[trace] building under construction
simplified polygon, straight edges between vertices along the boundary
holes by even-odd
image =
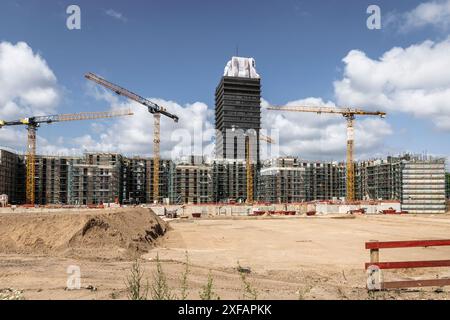
[[[286,157],[265,161],[261,173],[261,180],[259,186],[259,200],[275,203],[286,203],[310,201],[319,201],[345,198],[346,193],[345,174],[345,167],[342,163],[328,162],[314,162],[302,160],[294,157]]]
[[[355,162],[355,169],[356,174],[355,187],[356,200],[400,200],[402,205],[402,210],[412,213],[446,213],[445,168],[445,159],[420,156],[405,155],[400,157],[391,157],[369,161]],[[277,203],[346,199],[346,167],[345,163],[306,162],[296,158],[280,158],[265,162],[261,174],[259,189],[259,200],[268,202]]]
[[[0,149],[0,194],[4,194],[8,196],[9,203],[15,204],[19,204],[24,203],[25,199],[25,164],[22,157],[12,152]]]
[[[307,200],[307,193],[306,182],[307,178],[306,167],[300,162],[298,158],[280,158],[266,161],[261,171],[258,196],[260,201],[275,203],[283,203],[302,202]]]
[[[215,98],[216,157],[219,159],[225,159],[242,160],[246,159],[245,139],[249,140],[249,147],[250,157],[254,163],[259,163],[260,148],[259,137],[261,126],[261,86],[260,77],[257,73],[255,67],[255,62],[253,58],[233,57],[225,67],[224,75],[216,89]]]
[[[171,163],[171,167],[168,180],[169,196],[168,201],[173,204],[190,204],[211,203],[213,199],[212,167],[210,165],[206,164],[203,157],[198,157],[192,156],[187,159],[183,159],[175,163]]]
[[[153,203],[157,200],[157,202],[162,203],[166,201],[169,197],[169,187],[170,173],[172,162],[168,160],[159,160],[158,180],[159,190],[159,194],[158,199],[155,199],[153,184],[155,171],[154,170],[154,158],[135,157],[129,158],[124,157],[122,160],[122,173],[121,178],[122,188],[121,190],[122,194],[120,199],[123,203],[130,204]]]
[[[214,159],[211,164],[212,168],[213,196],[212,197],[214,202],[219,203],[233,203],[244,202],[247,198],[247,165],[245,160],[223,159]],[[250,163],[250,169],[254,177],[257,177],[257,163]],[[257,183],[259,178],[253,180],[253,189],[257,191]]]
[[[69,177],[69,172],[74,162],[81,161],[81,157],[42,156],[35,156],[35,203],[40,205],[51,204],[66,204],[70,203],[70,194],[69,192],[70,188],[73,184]]]
[[[116,153],[87,153],[79,157],[53,156],[37,156],[35,160],[35,196],[37,204],[86,205],[116,202],[126,204],[153,203],[153,160],[149,158],[128,158]],[[355,162],[356,184],[355,192],[358,200],[401,200],[403,210],[413,213],[444,213],[446,209],[446,192],[448,192],[448,177],[446,186],[445,159],[419,156],[405,155],[398,157]],[[246,161],[215,159],[207,163],[202,157],[191,157],[181,161],[161,160],[159,173],[160,203],[180,204],[221,203],[237,203],[246,201]],[[346,167],[345,163],[305,161],[291,156],[264,161],[255,190],[259,201],[275,203],[289,203],[309,201],[344,200],[346,196]],[[25,167],[24,157],[5,150],[0,150],[0,186],[2,193],[8,195],[10,203],[24,203]],[[252,170],[256,174],[256,165],[252,163]]]
[[[450,173],[446,173],[446,197],[449,201],[450,199]]]

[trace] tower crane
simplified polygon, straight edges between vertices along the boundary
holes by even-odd
[[[244,133],[245,141],[246,163],[246,192],[247,196],[246,201],[247,204],[252,204],[254,201],[253,178],[253,173],[251,165],[252,165],[251,160],[250,135],[248,133]],[[270,136],[266,136],[260,133],[259,138],[260,141],[264,141],[270,144],[274,144],[275,142]],[[235,131],[238,127],[233,125],[231,130]]]
[[[43,123],[50,124],[56,122],[62,122],[84,120],[91,120],[117,117],[122,116],[133,115],[130,109],[121,109],[121,110],[101,112],[86,112],[71,114],[65,114],[42,116],[35,116],[12,121],[6,121],[0,120],[0,127],[9,126],[26,125],[28,133],[27,138],[26,176],[26,198],[27,204],[35,204],[35,168],[36,146],[36,132],[38,127]]]
[[[354,167],[353,161],[354,145],[354,124],[355,116],[379,116],[383,119],[386,115],[386,113],[378,111],[371,112],[353,108],[340,108],[324,107],[302,106],[272,106],[267,108],[269,110],[299,112],[305,112],[321,114],[323,113],[332,114],[339,114],[346,118],[347,122],[347,151],[346,168],[347,174],[346,178],[347,194],[347,201],[355,201],[355,196]]]
[[[92,73],[87,73],[84,77],[114,92],[119,95],[121,95],[139,103],[147,107],[149,112],[153,115],[154,119],[153,148],[154,158],[153,163],[154,167],[153,182],[153,198],[154,202],[159,202],[159,173],[160,151],[160,116],[162,114],[178,123],[179,117],[170,113],[163,107],[128,90],[110,82]]]

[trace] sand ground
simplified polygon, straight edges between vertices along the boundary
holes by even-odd
[[[189,288],[189,298],[197,299],[210,271],[214,280],[214,289],[221,299],[242,299],[242,282],[236,269],[237,263],[251,270],[247,277],[251,285],[257,289],[258,297],[264,299],[450,299],[450,287],[440,291],[435,288],[387,291],[369,295],[365,287],[366,277],[363,264],[369,260],[369,253],[364,247],[365,241],[374,240],[450,239],[450,215],[419,216],[405,215],[401,216],[351,216],[252,218],[216,218],[193,220],[174,220],[169,222],[169,230],[154,246],[141,255],[142,264],[150,283],[156,266],[155,258],[158,254],[174,294],[179,294],[180,278],[185,266],[186,250],[190,259]],[[117,254],[101,252],[101,258],[76,256],[72,257],[58,254],[46,253],[35,255],[28,253],[0,253],[0,288],[16,288],[24,291],[24,297],[28,299],[127,299],[125,281],[133,261],[125,257],[118,258]],[[431,247],[427,248],[382,250],[379,258],[383,261],[422,260],[449,259],[450,247]],[[412,270],[384,271],[385,280],[423,278],[450,277],[449,268]],[[80,266],[82,290],[65,290],[68,275],[66,271],[69,265]],[[96,291],[85,288],[90,286],[95,287]]]

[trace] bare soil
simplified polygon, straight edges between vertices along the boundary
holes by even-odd
[[[148,209],[139,208],[132,210],[126,210],[120,209],[91,212],[87,211],[64,213],[24,213],[0,214],[0,252],[12,254],[27,254],[66,257],[85,259],[129,259],[146,252],[152,248],[159,237],[165,233],[168,225]]]
[[[15,213],[0,215],[0,288],[13,288],[23,290],[26,299],[127,299],[125,281],[136,252],[140,255],[146,276],[151,284],[156,265],[154,257],[159,256],[173,292],[179,295],[180,278],[185,266],[185,255],[187,250],[190,262],[189,285],[189,298],[198,299],[201,288],[205,284],[209,271],[213,275],[215,292],[223,299],[241,299],[243,294],[242,282],[236,268],[238,263],[249,270],[248,281],[256,288],[260,299],[450,299],[450,288],[436,288],[397,290],[367,294],[364,265],[369,259],[369,252],[363,247],[366,241],[375,240],[447,239],[450,233],[450,215],[432,216],[360,216],[229,218],[190,219],[170,221],[168,230],[162,238],[155,228],[165,230],[165,223],[145,209],[123,209],[113,212],[86,214],[37,214],[27,215]],[[384,261],[425,260],[441,260],[450,257],[450,247],[432,247],[426,248],[381,250],[380,259]],[[450,277],[450,269],[432,269],[384,271],[384,279],[391,280]],[[81,290],[66,290],[67,268],[72,264],[81,268]],[[157,233],[147,238],[149,230]]]

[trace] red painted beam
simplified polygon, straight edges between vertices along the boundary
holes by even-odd
[[[418,287],[422,287],[433,286],[440,287],[450,285],[450,279],[431,279],[427,280],[414,280],[400,281],[384,282],[380,285],[383,290],[386,289],[410,288]]]
[[[433,260],[429,261],[414,261],[392,262],[386,262],[370,263],[366,263],[365,266],[366,270],[369,266],[377,266],[381,269],[395,269],[412,268],[416,268],[439,267],[446,267],[450,266],[450,260]]]
[[[419,247],[445,246],[450,246],[450,242],[449,238],[444,240],[425,240],[403,241],[398,241],[376,242],[365,242],[365,249],[372,249],[395,248]]]

